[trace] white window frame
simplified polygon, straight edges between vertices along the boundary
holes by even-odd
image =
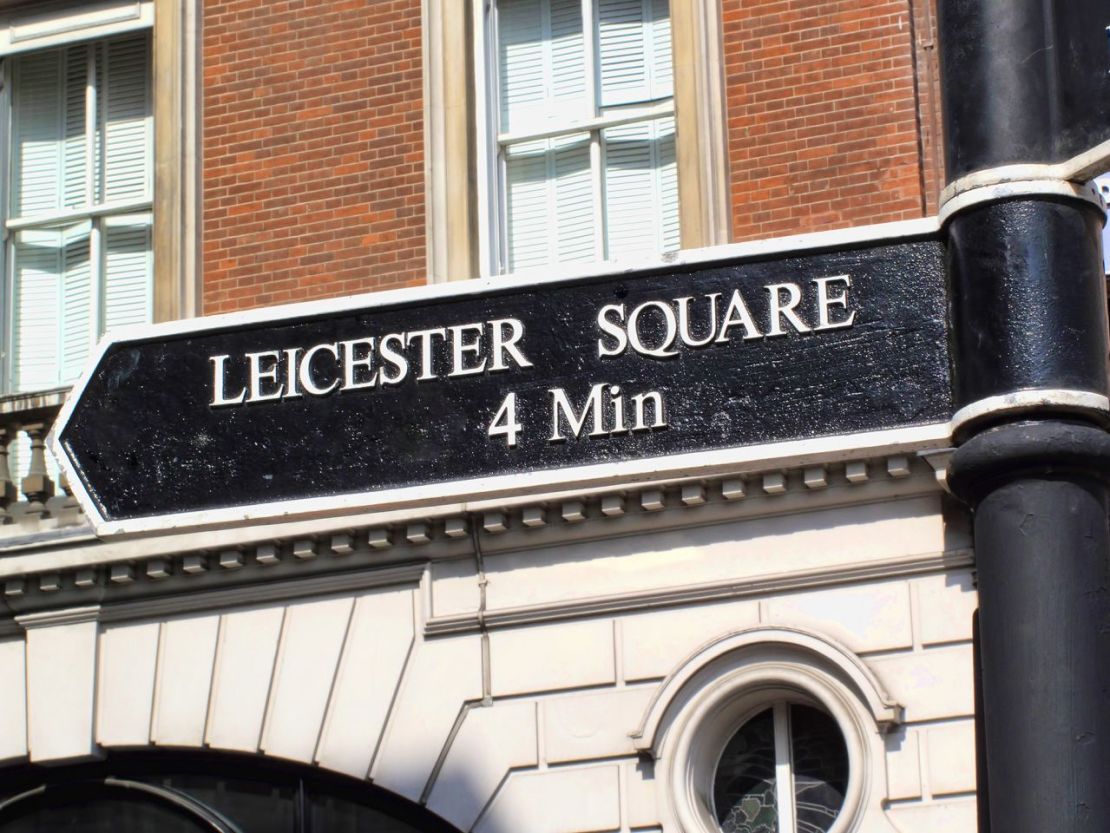
[[[721,754],[737,730],[747,721],[779,700],[811,705],[830,715],[839,726],[848,754],[848,779],[843,804],[829,833],[849,833],[871,823],[884,824],[885,734],[902,721],[903,711],[859,657],[823,635],[799,628],[759,626],[720,636],[683,660],[659,686],[632,737],[635,750],[655,761],[655,780],[664,812],[664,827],[677,833],[720,833],[711,797]]]
[[[481,277],[492,277],[509,272],[507,204],[506,150],[510,145],[588,132],[590,136],[590,167],[593,184],[594,227],[599,231],[595,237],[594,261],[606,260],[607,214],[604,202],[605,159],[602,130],[676,116],[674,92],[666,101],[649,105],[614,105],[602,109],[596,97],[601,81],[596,59],[598,53],[595,0],[580,0],[587,79],[585,109],[593,112],[595,116],[554,127],[547,125],[529,130],[501,131],[499,121],[500,100],[497,40],[497,0],[478,0],[474,4],[473,31],[477,33],[474,54],[476,99],[475,103],[477,134],[478,258]]]
[[[711,805],[716,788],[716,776],[724,750],[735,735],[749,722],[767,710],[772,710],[775,765],[776,808],[778,819],[777,833],[797,833],[796,797],[794,787],[793,732],[789,712],[792,706],[801,705],[829,714],[821,703],[795,689],[772,689],[762,689],[743,700],[745,704],[752,703],[748,709],[732,721],[732,731],[718,739],[720,748],[716,755],[717,762],[714,766],[708,791],[712,811],[716,816],[718,808]],[[844,809],[843,803],[832,829],[843,829],[844,825],[840,822]],[[844,739],[843,729],[840,736]]]
[[[149,215],[153,243],[154,135],[153,115],[147,130],[148,156],[151,160],[145,196],[125,201],[93,203],[94,166],[86,162],[86,206],[12,217],[13,151],[13,96],[12,58],[35,52],[88,44],[90,65],[95,44],[129,33],[147,32],[148,46],[152,51],[154,0],[106,0],[91,4],[59,4],[32,12],[18,11],[0,19],[0,59],[2,63],[3,89],[0,96],[0,164],[6,175],[0,178],[0,214],[2,218],[0,262],[5,285],[0,300],[3,326],[0,367],[0,391],[14,393],[13,342],[16,312],[14,260],[12,253],[16,233],[27,230],[51,229],[86,221],[90,223],[89,257],[90,265],[90,314],[93,325],[90,329],[90,349],[95,346],[103,321],[104,258],[103,231],[111,218]],[[86,91],[86,153],[90,152],[98,104],[92,91]],[[153,83],[147,87],[147,108],[153,113]],[[153,311],[154,277],[152,273],[147,302]]]

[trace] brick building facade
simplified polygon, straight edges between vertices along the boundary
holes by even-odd
[[[0,452],[0,830],[51,829],[69,814],[131,830],[414,830],[498,833],[971,832],[977,830],[973,629],[977,598],[969,514],[943,487],[954,427],[934,421],[847,439],[818,436],[728,464],[705,459],[680,471],[433,501],[344,506],[99,537],[43,442],[113,310],[139,310],[128,324],[221,315],[222,326],[261,327],[258,308],[331,299],[286,313],[305,315],[376,303],[354,295],[399,289],[407,302],[450,300],[452,280],[522,281],[537,293],[562,276],[719,259],[760,260],[776,247],[820,251],[852,239],[846,229],[882,224],[890,239],[937,239],[942,173],[935,5],[931,0],[104,0],[94,3],[0,1],[0,45],[8,86],[8,312]],[[140,183],[123,201],[95,197],[122,166]],[[65,306],[87,260],[93,270],[85,318]],[[213,460],[210,489],[233,503],[239,484]],[[148,64],[113,82],[116,43]],[[132,283],[113,301],[117,264],[130,265]],[[133,142],[105,152],[118,124],[130,126]],[[337,441],[305,424],[311,443]],[[114,228],[140,229],[117,247]]]

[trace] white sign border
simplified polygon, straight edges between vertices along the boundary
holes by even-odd
[[[940,232],[938,217],[917,219],[683,251],[652,260],[588,265],[579,269],[551,268],[527,273],[347,296],[121,329],[105,336],[91,355],[77,384],[70,392],[46,440],[97,536],[101,538],[191,528],[214,528],[372,510],[425,509],[452,504],[465,511],[466,503],[532,493],[538,501],[545,494],[565,493],[568,488],[599,489],[620,484],[715,475],[758,463],[767,465],[801,455],[843,459],[851,454],[944,447],[952,438],[949,422],[732,448],[459,480],[393,489],[263,503],[115,521],[103,517],[59,439],[105,353],[116,344],[308,318],[349,311],[466,297],[483,293],[549,285],[723,261],[792,254],[934,236]]]

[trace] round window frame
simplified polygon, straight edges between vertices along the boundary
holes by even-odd
[[[902,721],[902,707],[890,697],[876,677],[851,650],[821,634],[796,628],[760,626],[723,635],[705,644],[679,664],[658,689],[632,737],[636,748],[656,761],[656,782],[667,823],[683,833],[720,833],[713,808],[712,793],[717,764],[727,742],[750,715],[782,698],[806,700],[830,714],[841,731],[848,757],[848,782],[842,807],[829,833],[853,833],[881,809],[885,771],[884,734]]]
[[[829,712],[825,704],[809,694],[793,688],[773,687],[747,690],[738,695],[739,716],[727,722],[731,729],[726,729],[727,734],[717,735],[709,734],[718,724],[703,728],[706,760],[697,762],[698,772],[707,767],[712,759],[712,775],[706,785],[705,805],[714,831],[720,833],[715,797],[717,773],[725,750],[737,732],[741,731],[751,720],[781,704],[806,706],[826,713],[834,720],[844,743],[848,761],[849,782],[845,792],[845,799],[837,810],[836,820],[828,833],[839,830],[837,825],[844,814],[853,770],[848,741],[839,720]],[[731,716],[734,710],[729,708],[728,712]]]
[[[831,716],[841,732],[848,758],[848,780],[843,802],[829,833],[848,833],[858,820],[868,792],[865,774],[870,770],[871,758],[860,716],[849,699],[811,669],[785,663],[762,663],[757,666],[735,671],[704,689],[687,705],[673,754],[669,792],[675,800],[675,810],[684,831],[688,833],[720,833],[713,801],[713,789],[720,759],[729,740],[753,716],[780,700],[803,702],[821,709]]]

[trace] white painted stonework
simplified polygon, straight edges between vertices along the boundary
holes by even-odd
[[[706,500],[683,502],[681,488],[659,503],[635,493],[622,498],[623,513],[602,513],[597,499],[583,495],[583,519],[565,520],[559,503],[512,513],[472,536],[485,515],[463,517],[457,526],[421,520],[428,534],[406,543],[402,526],[351,532],[350,520],[317,523],[311,548],[280,540],[256,560],[237,529],[223,548],[206,532],[205,554],[160,580],[138,559],[126,560],[133,581],[110,583],[99,606],[26,615],[0,633],[0,764],[57,763],[134,748],[206,748],[291,760],[374,783],[429,808],[461,830],[488,833],[586,833],[597,830],[708,833],[685,806],[674,776],[703,733],[760,679],[808,691],[851,731],[853,803],[833,831],[973,833],[976,828],[971,626],[976,602],[966,518],[947,504],[930,467],[918,458],[901,458],[886,471],[882,460],[867,465],[868,480],[847,480],[847,467],[781,473],[781,492],[749,476],[744,497],[714,482],[698,486]],[[141,593],[113,603],[111,592],[161,580],[180,581],[183,591],[148,600]],[[220,581],[248,569],[284,580],[225,588]],[[328,559],[350,566],[339,578],[309,572]],[[27,572],[20,593],[37,581]]]

